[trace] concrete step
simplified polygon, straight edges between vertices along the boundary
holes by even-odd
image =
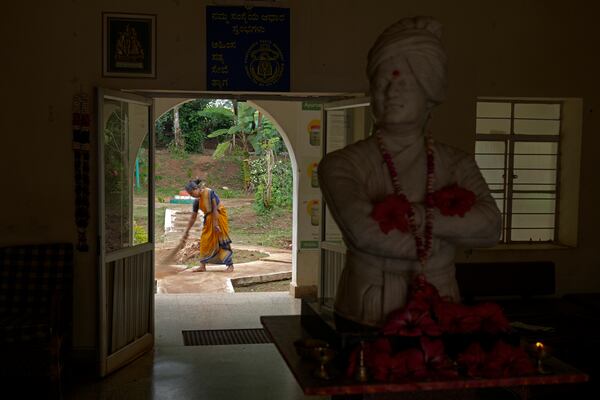
[[[176,227],[181,226],[185,227],[190,222],[186,219],[184,220],[175,220],[173,224]],[[193,225],[198,225],[198,221],[195,221],[197,222]]]
[[[192,214],[192,211],[185,211],[177,210],[174,214],[174,215],[179,216],[188,216]],[[202,214],[200,211],[199,214]]]
[[[183,237],[183,232],[173,232],[164,236],[164,240],[178,240]],[[188,236],[189,237],[195,238],[199,238],[201,236],[201,232],[190,232]]]

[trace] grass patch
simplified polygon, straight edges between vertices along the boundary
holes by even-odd
[[[274,209],[271,213],[264,215],[258,215],[252,205],[241,207],[237,207],[228,209],[230,226],[230,236],[235,243],[265,246],[279,248],[289,248],[291,243],[292,231],[292,219],[291,210],[285,209]]]
[[[234,156],[227,156],[223,158],[207,164],[202,176],[206,183],[206,185],[216,190],[220,193],[222,187],[227,187],[231,190],[235,190],[239,191],[243,190],[243,179],[241,171],[241,164],[238,158]],[[240,195],[239,197],[244,197],[244,195]]]
[[[237,198],[242,198],[246,197],[245,193],[243,191],[235,189],[226,189],[220,188],[222,189],[215,189],[215,190],[219,197],[224,199]]]
[[[147,203],[145,197],[136,197],[134,200],[134,205],[133,216],[135,225],[143,227],[148,232],[148,208],[146,204]],[[168,203],[155,203],[155,216],[154,220],[155,238],[155,243],[159,243],[163,242],[164,236],[164,226],[165,212],[169,205]]]

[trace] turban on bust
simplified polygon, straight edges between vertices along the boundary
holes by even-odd
[[[441,23],[430,17],[414,17],[402,19],[390,26],[377,38],[368,55],[367,75],[370,80],[374,78],[373,74],[381,63],[394,57],[403,56],[405,57],[413,73],[424,90],[428,99],[434,103],[441,103],[445,96],[447,81],[446,69],[447,67],[446,54],[440,43],[441,31]]]

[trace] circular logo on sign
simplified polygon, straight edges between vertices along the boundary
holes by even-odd
[[[283,55],[278,46],[270,41],[266,40],[261,40],[251,45],[246,53],[245,60],[245,69],[248,76],[254,83],[263,86],[269,86],[278,82],[282,75],[284,70]]]

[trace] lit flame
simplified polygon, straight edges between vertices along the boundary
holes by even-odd
[[[543,343],[539,342],[536,342],[535,345],[538,350],[542,350],[544,347]]]

